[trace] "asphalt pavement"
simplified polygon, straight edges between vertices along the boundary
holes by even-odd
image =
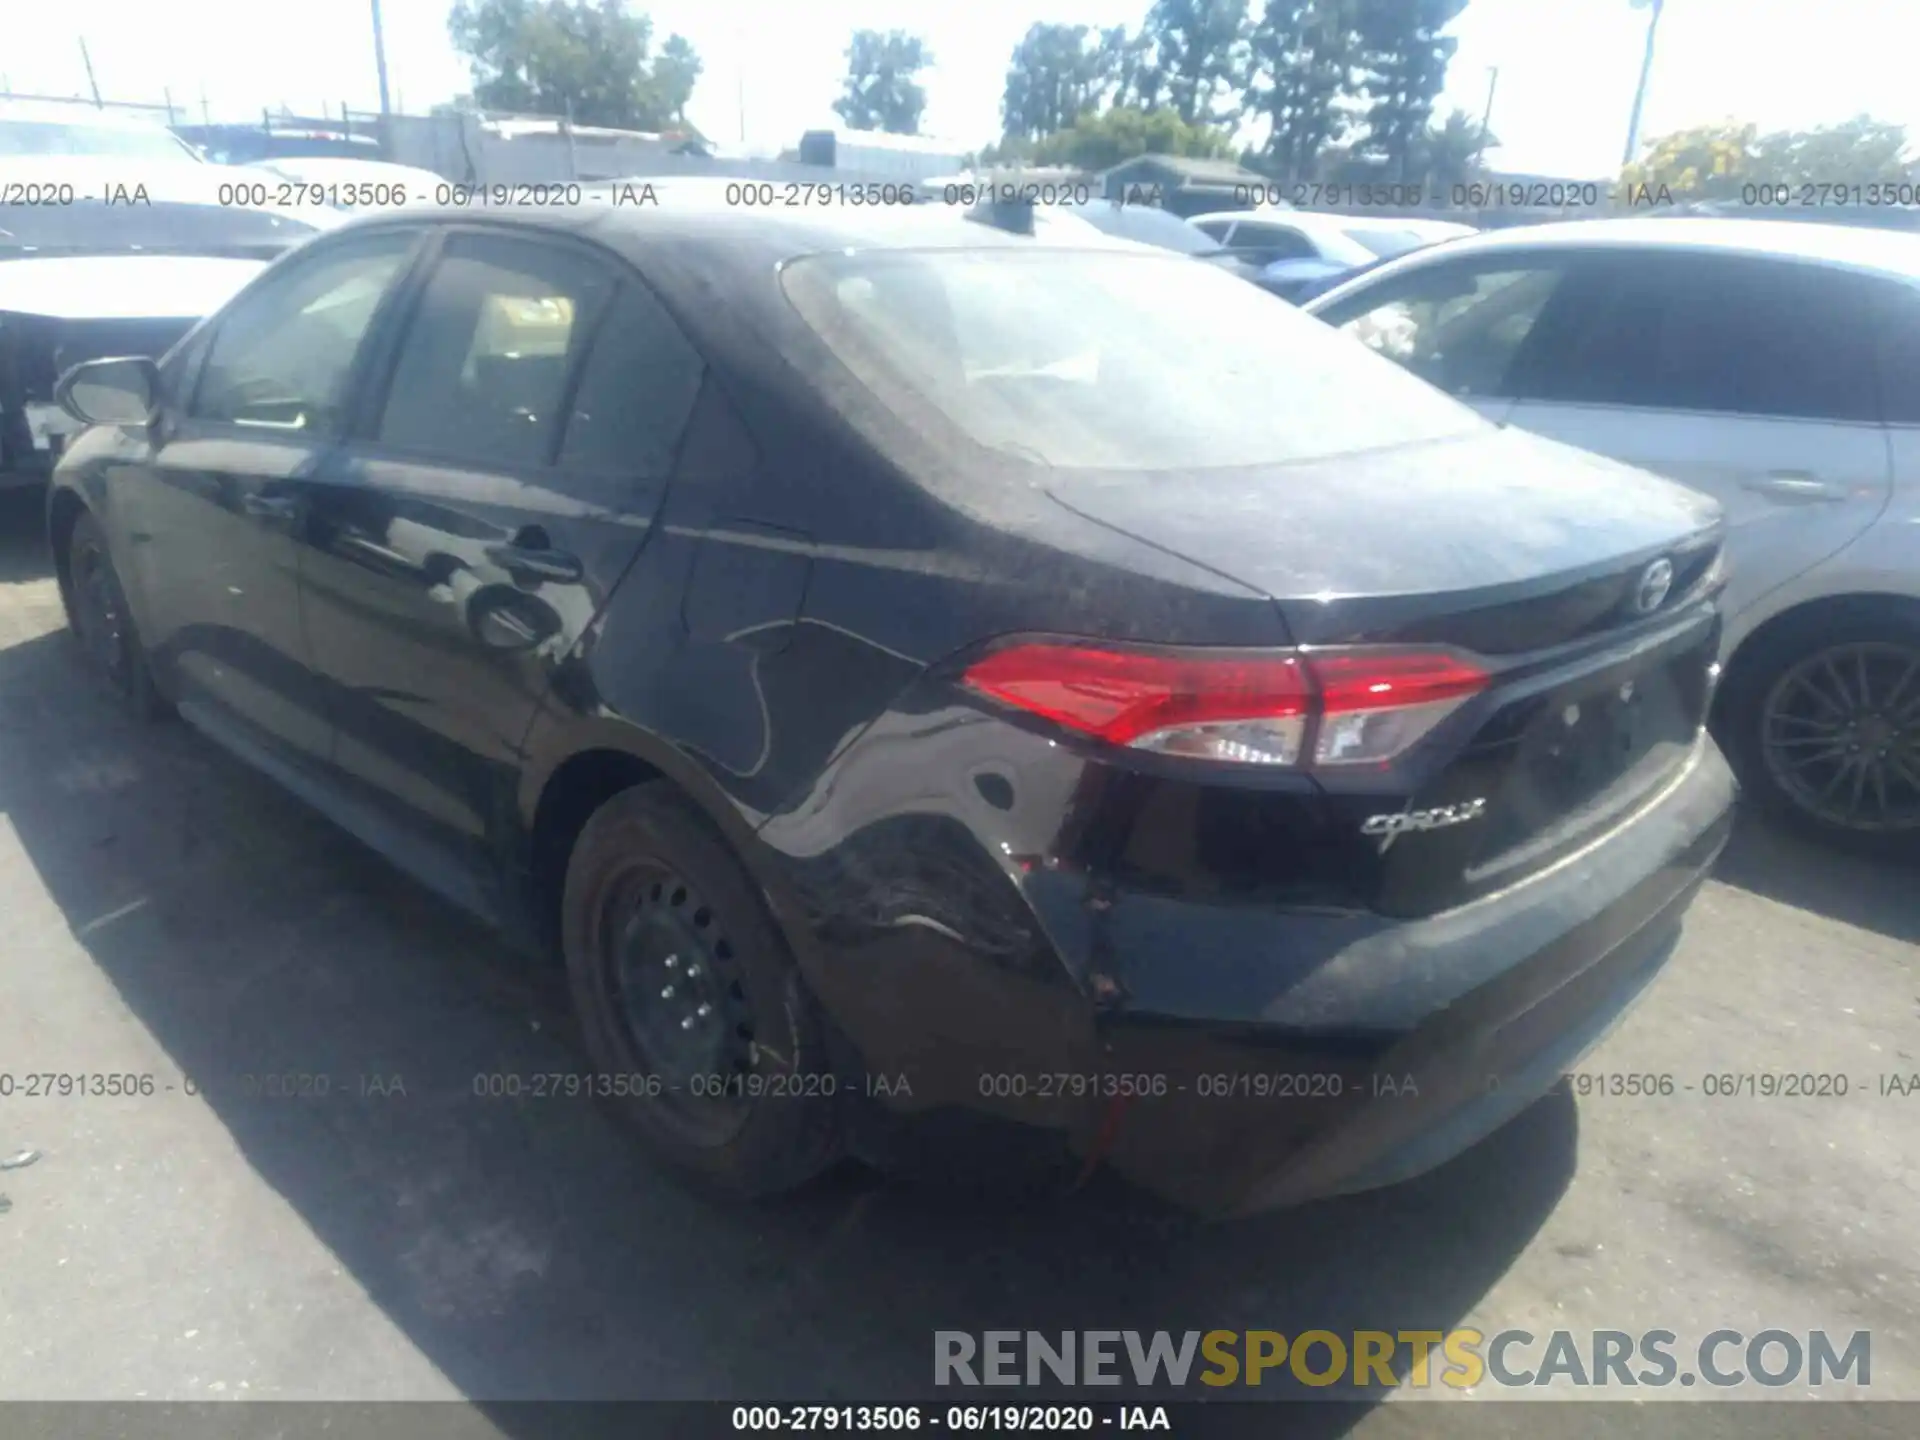
[[[1071,1194],[997,1187],[961,1153],[933,1184],[846,1168],[778,1205],[717,1206],[662,1176],[590,1103],[480,1098],[474,1076],[581,1069],[558,976],[526,963],[179,722],[136,728],[109,709],[67,640],[31,506],[11,499],[0,517],[0,1071],[152,1076],[151,1095],[0,1099],[0,1156],[31,1146],[39,1158],[0,1178],[0,1397],[42,1400],[772,1398],[858,1402],[928,1394],[936,1329],[1453,1329],[1872,1330],[1872,1398],[1920,1401],[1920,1097],[1878,1094],[1878,1076],[1920,1072],[1920,874],[1911,863],[1825,854],[1744,820],[1667,973],[1582,1071],[1670,1075],[1697,1088],[1660,1098],[1554,1093],[1490,1140],[1431,1175],[1393,1190],[1226,1225],[1199,1225],[1105,1180]],[[1821,1099],[1706,1098],[1699,1079],[1720,1073],[1844,1073],[1852,1093]],[[1428,1433],[1411,1397],[1320,1427],[1367,1435]],[[1674,1406],[1658,1433],[1710,1433],[1707,1407]],[[1614,1434],[1648,1434],[1645,1418],[1620,1407]]]

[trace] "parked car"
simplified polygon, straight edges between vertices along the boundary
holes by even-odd
[[[1244,279],[1257,280],[1259,267],[1238,254],[1225,249],[1187,219],[1153,205],[1116,201],[1102,198],[1075,205],[1015,207],[1032,211],[1038,227],[1069,225],[1078,222],[1116,239],[1186,255],[1206,262]]]
[[[1276,260],[1259,269],[1251,277],[1260,287],[1290,303],[1300,304],[1306,296],[1324,291],[1366,267],[1352,267],[1316,258]]]
[[[1486,234],[1396,260],[1311,302],[1310,310],[1495,420],[1658,471],[1721,500],[1730,520],[1723,687],[1715,725],[1753,792],[1775,813],[1821,836],[1879,841],[1920,833],[1920,458],[1920,237],[1867,229],[1760,221],[1663,217],[1559,224]]]
[[[0,193],[22,197],[22,203],[0,204],[0,489],[44,486],[69,434],[80,427],[54,400],[60,372],[83,360],[103,356],[160,356],[195,323],[239,290],[273,258],[319,228],[312,221],[274,210],[216,202],[214,182],[199,173],[219,168],[189,162],[159,165],[78,154],[27,159],[0,156]]]
[[[204,164],[201,155],[155,119],[136,113],[62,102],[17,100],[0,98],[0,162],[13,157],[64,159],[83,156],[108,158],[133,165]]]
[[[1278,211],[1258,210],[1215,212],[1194,217],[1192,223],[1223,247],[1262,267],[1281,261],[1316,261],[1348,268],[1370,263],[1379,255],[1352,232],[1365,223],[1352,217],[1295,210]]]
[[[167,356],[79,365],[61,391],[88,428],[64,455],[46,513],[62,598],[87,654],[137,714],[169,707],[458,903],[565,961],[600,1093],[671,1163],[741,1192],[794,1186],[844,1152],[884,1157],[917,1117],[980,1114],[1023,1123],[1192,1207],[1233,1214],[1396,1181],[1463,1149],[1542,1095],[1656,975],[1729,824],[1733,778],[1703,728],[1716,654],[1721,517],[1710,500],[1625,466],[1495,426],[1308,318],[1206,266],[1097,237],[1056,244],[929,208],[781,212],[683,205],[392,212],[354,220],[278,262]],[[1295,1075],[1302,1099],[1275,1103],[1274,1073]]]
[[[1291,210],[1278,211],[1263,207],[1255,210],[1220,212],[1195,217],[1193,224],[1256,270],[1256,283],[1296,305],[1394,256],[1475,231],[1471,227],[1437,220],[1373,218]]]

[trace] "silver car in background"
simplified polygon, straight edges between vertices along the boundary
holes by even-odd
[[[1826,838],[1881,844],[1920,837],[1920,236],[1875,229],[1737,219],[1645,218],[1530,226],[1462,239],[1387,262],[1307,302],[1306,308],[1493,419],[1661,473],[1719,499],[1730,521],[1722,686],[1714,723],[1755,799],[1777,815]]]

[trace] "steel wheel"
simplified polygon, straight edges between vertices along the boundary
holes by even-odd
[[[1770,779],[1797,807],[1823,824],[1856,832],[1900,831],[1920,827],[1920,648],[1891,641],[1858,641],[1815,650],[1781,672],[1767,692],[1761,705],[1760,752]]]
[[[760,1058],[753,1015],[733,945],[715,909],[681,876],[662,863],[642,863],[607,893],[607,912],[598,930],[608,951],[599,972],[607,979],[609,1008],[622,1022],[621,1040],[632,1055],[636,1072],[658,1077],[665,1088],[652,1103],[686,1143],[704,1148],[724,1145],[738,1134],[751,1114]]]
[[[132,671],[131,631],[124,598],[108,558],[95,540],[86,537],[76,546],[73,558],[75,624],[84,650],[118,690],[127,687]]]

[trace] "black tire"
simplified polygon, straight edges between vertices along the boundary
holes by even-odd
[[[1855,850],[1884,850],[1920,842],[1920,612],[1891,606],[1807,612],[1759,638],[1759,650],[1736,656],[1720,704],[1717,728],[1750,798],[1763,812],[1809,838]]]
[[[150,722],[164,715],[170,709],[155,687],[146,651],[136,630],[130,606],[108,548],[104,532],[90,512],[78,515],[67,542],[67,572],[70,583],[71,627],[91,667],[110,687],[122,709],[137,721]]]
[[[588,821],[570,856],[563,898],[562,944],[574,1002],[601,1092],[667,1164],[731,1196],[756,1197],[796,1188],[824,1170],[840,1154],[839,1108],[821,1020],[783,937],[756,887],[713,826],[665,782],[652,782],[610,798]]]

